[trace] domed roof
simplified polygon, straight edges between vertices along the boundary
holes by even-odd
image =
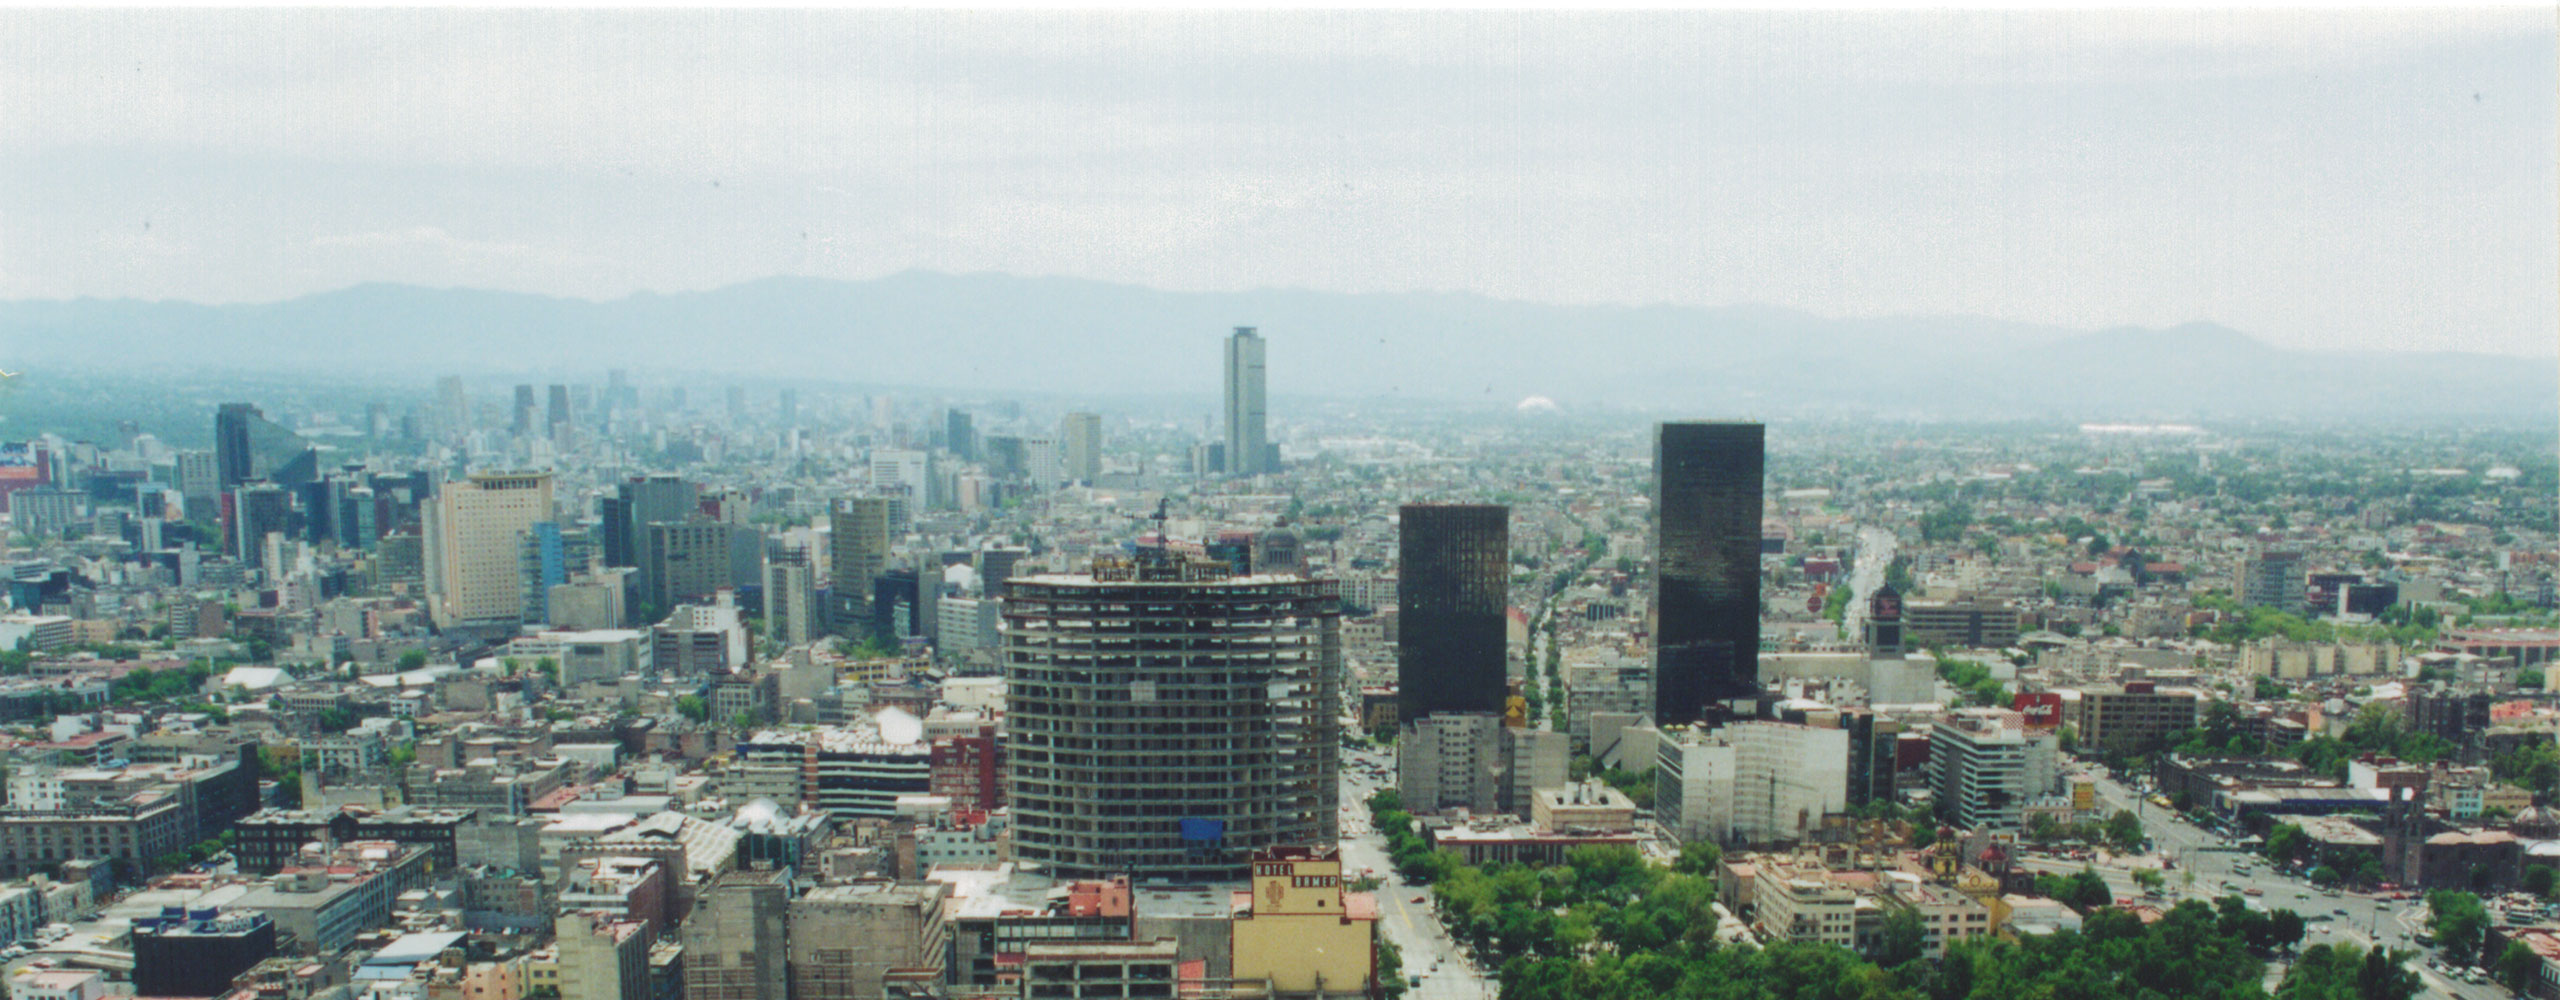
[[[2515,833],[2521,837],[2548,839],[2560,838],[2560,813],[2550,808],[2541,806],[2529,806],[2513,818],[2511,825]]]

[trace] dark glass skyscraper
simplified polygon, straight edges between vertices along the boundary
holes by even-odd
[[[219,406],[216,416],[215,441],[216,468],[220,487],[227,489],[258,477],[253,467],[251,423],[262,416],[258,408],[250,403],[224,403]]]
[[[1400,509],[1398,598],[1399,612],[1399,721],[1408,722],[1441,713],[1503,713],[1506,690],[1505,618],[1509,567],[1507,507],[1500,505],[1408,504]]]
[[[1757,423],[1685,422],[1658,425],[1656,454],[1657,584],[1655,593],[1656,719],[1662,725],[1692,722],[1711,714],[1710,704],[1756,696],[1758,689],[1759,604],[1765,429]]]

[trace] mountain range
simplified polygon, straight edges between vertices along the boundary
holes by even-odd
[[[2560,418],[2560,365],[2551,360],[2454,353],[2333,353],[2280,349],[2218,324],[2080,330],[1966,317],[1827,318],[1781,307],[1555,306],[1456,293],[1345,294],[1309,291],[1173,292],[1079,279],[913,271],[861,281],[784,277],[680,294],[643,293],[601,302],[510,292],[371,284],[270,303],[217,305],[97,299],[0,302],[0,362],[13,369],[161,364],[243,370],[443,374],[562,373],[593,380],[605,367],[944,388],[966,392],[1208,396],[1218,393],[1222,339],[1233,325],[1256,325],[1266,338],[1272,395],[1497,404],[1543,395],[1565,406],[1664,409],[1701,415],[1770,417],[1829,413],[1940,419],[2192,420],[2258,419],[2542,422]]]

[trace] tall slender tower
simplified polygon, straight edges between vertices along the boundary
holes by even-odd
[[[1505,620],[1509,571],[1507,507],[1500,505],[1408,504],[1400,509],[1397,597],[1399,609],[1399,722],[1413,722],[1434,714],[1470,712],[1502,714],[1507,682]]]
[[[1274,471],[1267,456],[1264,342],[1254,327],[1236,327],[1225,346],[1225,463],[1229,473],[1251,475]]]
[[[219,487],[227,489],[257,477],[252,450],[251,423],[262,417],[261,411],[250,403],[224,403],[216,410],[215,451]]]
[[[1759,601],[1765,429],[1760,423],[1682,422],[1658,425],[1656,450],[1657,584],[1655,592],[1656,720],[1661,726],[1690,722],[1717,714],[1725,701],[1754,697],[1758,693]]]

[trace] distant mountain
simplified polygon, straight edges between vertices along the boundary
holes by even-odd
[[[1186,294],[1075,279],[914,272],[859,282],[777,277],[699,293],[643,294],[602,302],[500,292],[375,284],[258,305],[93,300],[0,302],[0,361],[12,368],[155,363],[338,372],[594,372],[603,368],[678,369],[997,392],[1216,394],[1222,336],[1239,323],[1263,329],[1274,395],[1505,402],[1535,394],[1575,407],[1599,404],[1761,417],[1831,413],[1971,419],[2035,418],[2161,420],[2221,418],[2560,419],[2560,369],[2552,361],[2463,354],[2342,354],[2280,350],[2215,324],[2082,331],[1963,317],[1832,319],[1776,307],[1557,306],[1445,293],[1341,294],[1294,290]]]

